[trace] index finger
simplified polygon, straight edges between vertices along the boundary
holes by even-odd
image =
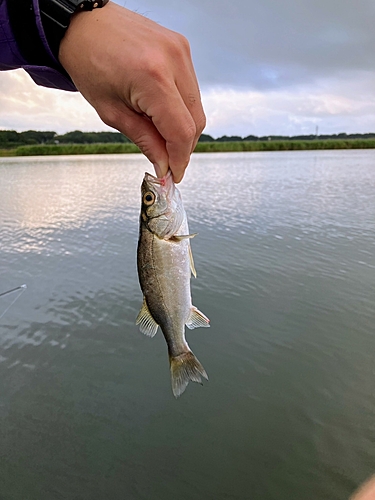
[[[175,182],[181,182],[186,168],[190,160],[190,156],[205,125],[205,117],[199,96],[191,104],[189,109],[176,86],[167,96],[158,101],[154,101],[149,107],[147,112],[156,128],[164,139],[166,144],[166,148],[169,158],[169,165]],[[190,99],[194,99],[192,93]]]
[[[199,89],[191,60],[185,56],[175,62],[175,67],[168,67],[168,61],[158,61],[152,72],[152,78],[146,81],[133,101],[135,108],[144,113],[152,120],[154,126],[165,141],[165,145],[169,161],[169,165],[175,182],[180,182],[183,176],[193,150],[205,125],[205,116],[201,102]],[[179,77],[174,77],[176,72]]]

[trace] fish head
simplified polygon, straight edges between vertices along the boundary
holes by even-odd
[[[142,199],[141,216],[142,220],[146,225],[148,230],[160,238],[167,239],[175,235],[185,219],[185,214],[180,193],[173,181],[172,174],[169,169],[168,172],[163,178],[158,178],[148,173],[145,173],[141,189]]]

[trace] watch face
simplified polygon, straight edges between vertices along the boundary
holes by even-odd
[[[42,16],[44,14],[62,28],[67,28],[69,24],[71,15],[78,10],[91,10],[102,7],[107,4],[109,0],[39,0],[39,5]]]
[[[77,10],[92,10],[95,8],[99,8],[104,6],[110,0],[70,0],[70,3],[74,4],[76,8],[74,9]]]
[[[65,3],[69,4],[73,7],[74,11],[81,10],[92,10],[95,0],[69,0]]]

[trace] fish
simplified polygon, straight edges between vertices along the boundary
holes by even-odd
[[[141,207],[137,253],[137,266],[140,286],[143,294],[143,304],[136,320],[141,332],[150,337],[154,337],[160,327],[167,344],[169,357],[172,389],[173,395],[177,398],[183,393],[190,381],[202,384],[202,378],[209,380],[206,371],[190,349],[185,337],[185,325],[190,329],[210,326],[210,320],[192,304],[190,282],[192,273],[196,278],[196,272],[192,255],[190,241],[197,234],[189,234],[188,223],[180,192],[173,181],[171,170],[162,178],[158,178],[146,172],[141,187]]]

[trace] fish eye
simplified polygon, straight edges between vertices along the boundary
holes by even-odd
[[[143,203],[147,206],[149,206],[153,204],[155,200],[155,194],[149,191],[150,192],[146,192],[143,197]]]

